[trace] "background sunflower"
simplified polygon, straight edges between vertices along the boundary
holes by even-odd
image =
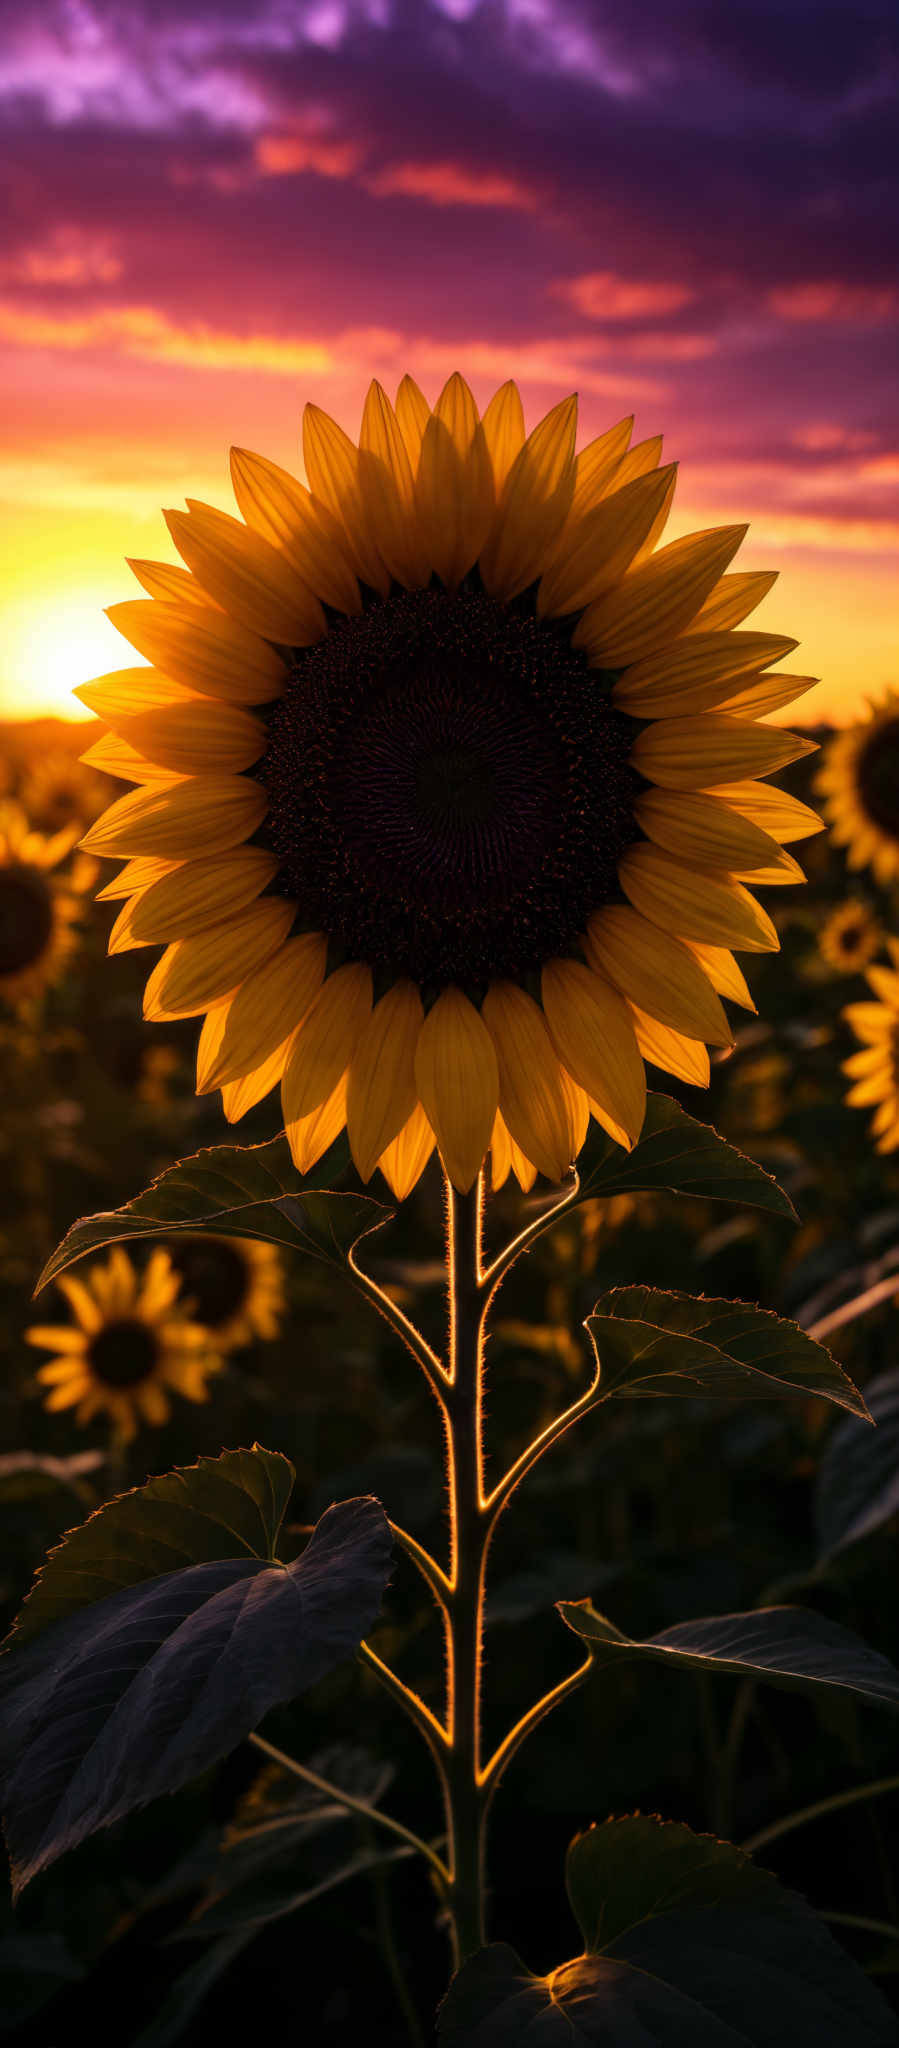
[[[287,1307],[283,1260],[276,1246],[259,1240],[180,1232],[167,1246],[170,1259],[180,1280],[187,1310],[211,1331],[217,1348],[224,1351],[248,1345],[256,1340],[271,1341],[277,1337]]]
[[[720,995],[753,1007],[732,949],[776,949],[776,928],[745,885],[802,879],[783,843],[819,829],[813,812],[759,780],[813,745],[759,720],[805,690],[809,681],[771,668],[796,642],[737,628],[771,586],[772,574],[726,574],[746,528],[711,529],[657,548],[672,504],[675,467],[659,468],[659,441],[631,446],[627,419],[575,454],[576,400],[563,400],[526,436],[517,386],[502,385],[481,415],[464,380],[451,376],[433,410],[407,376],[393,405],[376,382],[368,392],[358,447],[314,405],[303,416],[308,489],[264,458],[237,449],[231,465],[241,520],[194,501],[166,518],[187,571],[133,564],[149,599],[112,607],[110,616],[154,668],[129,669],[81,687],[79,695],[112,729],[87,758],[140,786],[111,807],[83,842],[96,853],[130,856],[104,895],[125,897],[110,950],[166,944],[144,996],[148,1018],[202,1015],[197,1089],[220,1089],[232,1120],[278,1085],[294,1160],[308,1171],[344,1125],[363,1180],[379,1166],[396,1195],[409,1193],[437,1142],[453,1184],[467,1190],[491,1150],[494,1182],[563,1177],[593,1116],[626,1147],[640,1134],[645,1102],[644,1060],[701,1086],[708,1078],[707,1047],[731,1040]]]
[[[49,837],[33,829],[22,807],[11,800],[0,805],[0,1001],[13,1005],[42,993],[62,974],[75,946],[78,876],[70,870],[64,877],[56,871],[71,851],[79,825],[66,826]]]
[[[833,842],[846,848],[846,858],[850,869],[870,866],[879,882],[889,884],[899,876],[899,693],[890,690],[878,704],[872,704],[867,717],[835,733],[828,743],[815,787],[822,796]]]
[[[866,978],[876,1000],[850,1004],[842,1014],[864,1047],[843,1062],[843,1070],[852,1078],[853,1084],[845,1100],[853,1107],[875,1107],[870,1127],[878,1152],[891,1152],[899,1148],[899,940],[888,938],[887,947],[893,964],[891,968],[876,966],[868,968]]]
[[[105,1262],[92,1265],[82,1276],[63,1275],[57,1283],[72,1309],[73,1321],[66,1324],[36,1325],[25,1331],[26,1341],[55,1355],[37,1370],[37,1379],[50,1389],[44,1404],[49,1411],[73,1408],[79,1426],[105,1412],[124,1443],[132,1440],[141,1424],[163,1425],[171,1414],[170,1392],[175,1391],[196,1404],[208,1399],[208,1379],[222,1364],[209,1331],[191,1318],[180,1292],[180,1281],[164,1248],[154,1248],[142,1277],[122,1248],[116,1245]]]

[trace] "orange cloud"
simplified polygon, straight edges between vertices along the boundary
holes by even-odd
[[[777,315],[792,321],[871,323],[889,319],[899,308],[899,290],[891,286],[878,287],[849,285],[836,280],[818,280],[772,290],[768,296],[768,304]]]
[[[408,161],[389,166],[366,182],[369,190],[378,196],[400,194],[423,199],[439,206],[460,205],[536,210],[540,199],[537,191],[504,174],[469,169],[452,161],[426,162]]]
[[[629,280],[609,271],[598,271],[552,282],[550,290],[588,318],[600,321],[628,320],[661,315],[677,311],[695,296],[690,289],[676,282]]]
[[[263,334],[242,335],[214,330],[203,323],[181,328],[151,306],[127,306],[90,313],[77,318],[49,315],[0,301],[0,338],[20,347],[72,351],[110,350],[145,359],[220,370],[261,370],[288,376],[329,373],[335,366],[335,352],[329,344],[298,337],[280,337]]]
[[[11,258],[0,260],[0,280],[31,285],[62,285],[79,286],[90,283],[106,283],[114,281],[121,275],[123,266],[108,237],[85,234],[77,228],[60,226],[45,240]]]
[[[813,453],[827,453],[831,452],[854,453],[870,445],[874,437],[869,432],[848,429],[834,422],[824,421],[797,428],[790,437],[793,445]]]
[[[261,136],[255,145],[255,163],[263,175],[280,176],[312,171],[326,177],[343,178],[350,176],[358,167],[361,153],[358,145],[349,141],[327,141],[292,133]]]

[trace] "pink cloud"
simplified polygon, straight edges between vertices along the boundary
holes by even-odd
[[[109,237],[84,231],[77,227],[60,224],[50,232],[44,239],[8,258],[0,259],[0,281],[28,285],[75,286],[112,282],[121,276],[123,266]]]
[[[407,161],[390,165],[366,182],[369,190],[378,197],[399,194],[422,199],[438,206],[464,205],[482,207],[499,207],[535,211],[539,203],[539,192],[512,177],[448,161]]]
[[[679,310],[695,296],[688,287],[676,282],[627,279],[611,271],[597,271],[566,279],[555,280],[549,288],[554,295],[563,299],[588,318],[599,321],[629,320],[662,315]]]
[[[282,134],[274,133],[257,138],[254,155],[256,166],[266,176],[282,176],[311,171],[327,177],[344,178],[351,176],[358,167],[362,153],[358,145],[350,141],[329,140],[293,133]]]
[[[899,290],[893,286],[856,286],[836,280],[817,280],[774,290],[768,296],[768,304],[774,312],[786,319],[799,322],[843,322],[866,323],[888,320],[899,308]]]

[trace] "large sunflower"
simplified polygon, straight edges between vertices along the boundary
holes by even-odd
[[[356,1166],[365,1181],[379,1165],[397,1195],[413,1186],[436,1142],[454,1185],[468,1189],[490,1150],[494,1181],[562,1176],[582,1144],[591,1112],[622,1145],[636,1141],[645,1107],[644,1059],[694,1083],[708,1079],[707,1046],[731,1039],[720,995],[752,1005],[731,948],[776,948],[776,930],[745,884],[802,879],[783,843],[818,829],[814,813],[760,780],[811,745],[758,719],[802,693],[808,679],[766,671],[796,644],[783,636],[734,630],[772,586],[772,573],[725,574],[747,529],[737,525],[689,535],[657,550],[673,497],[675,467],[659,468],[659,441],[629,447],[631,421],[621,422],[575,455],[576,399],[563,400],[526,437],[518,388],[504,384],[480,417],[469,389],[453,375],[432,412],[412,379],[403,378],[394,407],[377,383],[368,391],[358,448],[318,407],[306,407],[303,440],[309,490],[265,458],[238,449],[231,460],[240,520],[198,503],[165,516],[187,569],[132,563],[149,599],[113,606],[109,617],[155,668],[129,669],[82,687],[78,695],[113,728],[101,765],[142,785],[112,806],[84,842],[97,853],[130,857],[106,895],[128,897],[112,933],[111,948],[167,944],[146,988],[147,1017],[207,1015],[200,1037],[198,1090],[219,1088],[232,1120],[279,1083],[293,1159],[308,1171],[345,1124]]]
[[[863,1047],[843,1062],[843,1069],[854,1083],[846,1097],[847,1105],[875,1108],[870,1127],[878,1152],[887,1153],[899,1149],[899,940],[886,940],[893,967],[871,966],[865,974],[875,1000],[850,1004],[842,1013]]]
[[[217,1346],[224,1351],[276,1338],[287,1303],[282,1258],[276,1246],[258,1240],[230,1238],[181,1232],[168,1245],[169,1256],[179,1277],[190,1309],[212,1333]]]
[[[180,1279],[163,1248],[153,1250],[142,1279],[123,1248],[115,1246],[106,1262],[92,1265],[83,1278],[62,1275],[57,1283],[73,1310],[73,1323],[35,1326],[24,1332],[28,1342],[55,1354],[37,1373],[37,1378],[51,1389],[44,1402],[48,1410],[76,1409],[76,1422],[84,1425],[100,1412],[108,1413],[124,1441],[132,1440],[140,1423],[162,1424],[170,1417],[170,1389],[197,1403],[208,1399],[207,1379],[222,1363],[208,1330],[191,1319],[180,1293]]]
[[[53,872],[71,851],[78,827],[66,828],[48,837],[32,829],[24,810],[11,800],[0,805],[0,1001],[13,1005],[42,993],[63,971],[74,947],[77,902],[70,875],[68,883]]]
[[[827,745],[815,786],[824,798],[824,809],[834,843],[845,847],[848,866],[855,870],[869,865],[878,881],[887,885],[899,877],[899,693],[890,690],[879,704],[871,705],[867,718],[837,732]]]

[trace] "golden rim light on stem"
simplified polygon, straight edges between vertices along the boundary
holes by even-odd
[[[820,828],[815,813],[763,780],[812,744],[761,721],[809,686],[777,667],[796,642],[741,626],[772,585],[772,574],[730,569],[746,528],[736,525],[662,541],[676,480],[657,439],[632,446],[627,420],[576,452],[576,399],[566,398],[526,435],[518,388],[504,384],[481,414],[463,378],[452,376],[432,409],[408,376],[392,401],[376,382],[367,395],[358,445],[314,405],[304,415],[305,485],[261,456],[236,450],[231,465],[239,518],[194,502],[166,517],[185,567],[132,563],[147,597],[111,608],[111,619],[151,665],[96,679],[77,692],[110,728],[85,758],[136,786],[99,819],[84,844],[127,863],[103,895],[122,898],[111,948],[166,947],[146,986],[150,1018],[201,1017],[198,1089],[220,1088],[232,1121],[279,1084],[293,1159],[308,1172],[345,1125],[360,1175],[381,1171],[399,1198],[413,1187],[436,1144],[457,1190],[469,1190],[490,1153],[493,1183],[563,1178],[593,1118],[628,1148],[643,1125],[646,1062],[699,1084],[708,1078],[707,1046],[730,1041],[721,996],[752,1006],[733,952],[776,948],[776,931],[751,890],[802,878],[785,845]]]

